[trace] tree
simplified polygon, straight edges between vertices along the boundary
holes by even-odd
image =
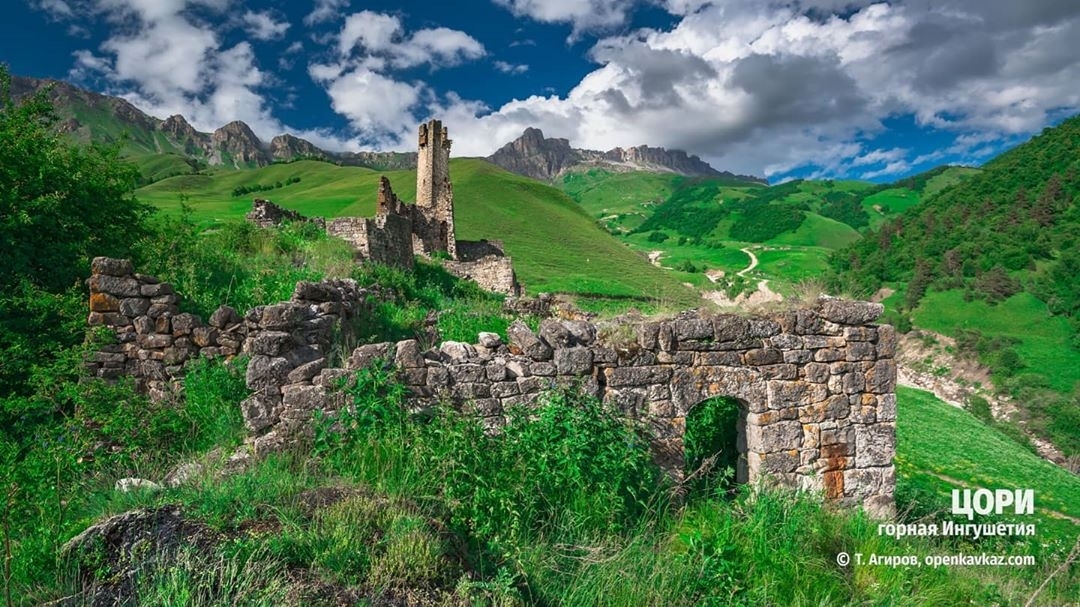
[[[4,262],[0,267],[0,288],[8,289],[25,281],[54,294],[87,277],[90,258],[97,255],[127,256],[143,231],[150,208],[135,201],[133,195],[138,173],[134,167],[120,159],[118,148],[73,145],[64,140],[55,128],[58,118],[44,91],[18,102],[10,98],[11,78],[6,66],[0,65],[0,245]]]
[[[118,149],[71,145],[56,132],[57,117],[44,91],[18,102],[11,100],[11,78],[5,65],[0,64],[0,261],[0,405],[9,394],[26,393],[34,369],[48,365],[62,349],[82,341],[87,301],[81,282],[89,276],[89,262],[94,255],[129,256],[144,233],[150,208],[132,199],[138,171],[118,158]]]

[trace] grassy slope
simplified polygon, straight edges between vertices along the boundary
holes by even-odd
[[[1048,541],[1054,537],[1070,541],[1080,532],[1080,526],[1053,514],[1058,513],[1080,519],[1080,478],[1034,455],[1003,434],[989,427],[968,413],[942,402],[928,392],[899,386],[897,431],[898,437],[896,465],[901,484],[908,484],[930,492],[941,499],[928,506],[946,511],[951,507],[951,488],[968,488],[1034,489],[1040,541]]]
[[[479,159],[452,159],[451,172],[454,185],[458,237],[466,240],[501,239],[515,262],[516,271],[530,293],[553,291],[574,293],[657,298],[679,305],[693,305],[697,299],[672,277],[649,265],[644,258],[610,238],[578,205],[554,188],[507,172]],[[182,196],[198,218],[209,221],[241,218],[250,208],[250,199],[259,195],[309,216],[373,216],[379,177],[386,174],[401,199],[415,200],[415,171],[395,171],[380,173],[364,168],[338,166],[316,161],[302,161],[246,171],[220,171],[210,175],[185,175],[163,180],[138,190],[137,197],[168,212],[178,212]],[[232,198],[231,191],[238,186],[283,182],[293,176],[302,181],[274,190]]]
[[[1059,316],[1050,316],[1045,304],[1027,292],[1021,292],[994,306],[980,300],[964,302],[961,291],[953,290],[944,292],[931,292],[924,297],[912,316],[916,324],[934,331],[954,336],[958,329],[976,329],[987,335],[1012,337],[1021,341],[1016,350],[1027,370],[1035,371],[1045,376],[1053,389],[1063,392],[1071,391],[1080,379],[1080,352],[1068,344],[1072,333],[1067,320]]]

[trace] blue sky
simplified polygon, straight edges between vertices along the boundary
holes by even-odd
[[[416,124],[433,116],[443,119],[450,129],[456,155],[487,155],[532,125],[585,149],[646,144],[687,150],[722,170],[766,176],[773,182],[792,177],[847,177],[889,181],[944,163],[977,164],[1080,109],[1080,2],[1065,0],[913,0],[874,3],[860,0],[458,0],[451,2],[372,2],[353,0],[12,0],[0,25],[0,58],[15,74],[64,79],[94,90],[124,97],[148,113],[163,118],[179,112],[201,130],[210,131],[232,120],[245,120],[264,140],[288,131],[328,149],[413,149]]]

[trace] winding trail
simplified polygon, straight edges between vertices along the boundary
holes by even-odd
[[[756,255],[748,248],[742,248],[741,251],[747,254],[750,258],[750,264],[745,268],[737,273],[738,276],[743,276],[747,273],[753,270],[758,264],[758,259]]]

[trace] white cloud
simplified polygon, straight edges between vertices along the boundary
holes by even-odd
[[[382,70],[384,65],[400,69],[425,64],[436,66],[452,66],[467,60],[476,59],[485,55],[486,51],[481,43],[464,32],[442,27],[417,30],[409,36],[404,36],[404,29],[398,17],[370,11],[362,11],[347,17],[338,39],[338,53],[343,58],[350,58],[358,48],[367,66]]]
[[[349,4],[349,0],[315,0],[315,5],[311,13],[305,16],[304,23],[309,27],[336,19]]]
[[[546,23],[569,23],[573,30],[570,38],[575,39],[582,33],[588,31],[600,31],[624,25],[636,0],[494,0],[496,4],[505,7],[517,16],[522,16]]]
[[[70,6],[65,0],[41,0],[35,4],[37,8],[46,12],[55,19],[65,19],[74,17],[75,13]]]
[[[269,11],[257,12],[249,10],[241,17],[245,28],[249,35],[258,40],[265,41],[282,38],[291,25],[288,21],[277,21]]]
[[[880,177],[904,172],[915,166],[909,146],[867,151],[861,143],[884,131],[883,121],[894,115],[914,115],[918,125],[946,129],[958,135],[983,132],[990,142],[1042,128],[1051,112],[1080,107],[1080,60],[1071,41],[1080,38],[1080,4],[986,2],[974,0],[910,0],[904,3],[809,0],[797,4],[734,0],[719,3],[667,0],[667,10],[684,16],[669,30],[641,30],[600,40],[590,54],[599,65],[566,95],[514,100],[492,111],[446,122],[457,133],[455,151],[486,155],[530,125],[542,128],[547,136],[566,137],[576,146],[597,149],[646,143],[695,152],[720,169],[777,176],[796,169],[819,175],[856,174]],[[584,3],[503,0],[499,3],[536,20],[567,22],[583,29],[589,18],[576,12]],[[967,158],[980,154],[998,144],[957,140]],[[618,23],[626,4],[605,3],[608,24]],[[831,13],[843,9],[844,18]]]
[[[524,73],[529,70],[529,66],[525,64],[512,64],[505,61],[497,60],[493,62],[494,67],[500,72],[510,74],[519,74]]]

